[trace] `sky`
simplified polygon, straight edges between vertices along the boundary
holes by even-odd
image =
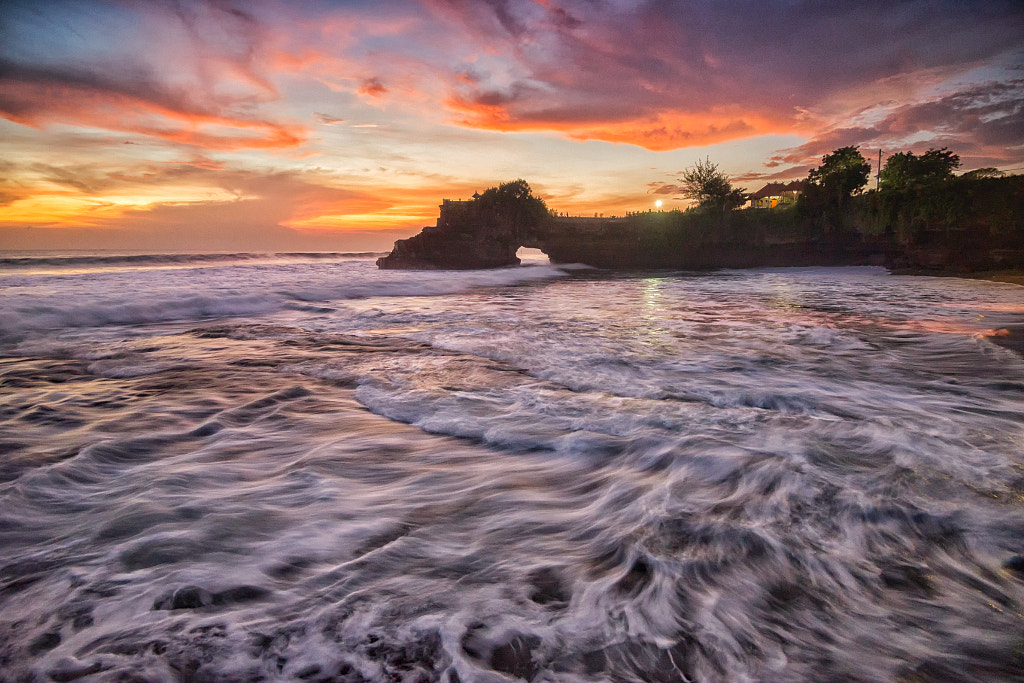
[[[887,0],[883,2],[616,0],[3,0],[0,4],[0,250],[47,249],[217,251],[381,251],[435,221],[442,198],[461,199],[501,182],[522,178],[556,211],[582,215],[617,215],[655,207],[684,208],[679,175],[699,160],[710,159],[738,186],[754,191],[769,181],[802,178],[833,149],[856,144],[875,167],[879,154],[946,147],[961,156],[963,171],[989,166],[1016,173],[1024,169],[1024,5],[1018,1]]]

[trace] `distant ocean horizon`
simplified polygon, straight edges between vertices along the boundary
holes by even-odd
[[[877,267],[621,272],[549,263],[540,252],[525,253],[523,266],[485,271],[381,271],[373,253],[63,251],[0,253],[0,678],[15,680],[625,681],[1014,680],[1024,675],[1020,612],[1024,591],[1024,358],[994,342],[1024,323],[1024,291],[1017,285],[965,279],[899,276]]]

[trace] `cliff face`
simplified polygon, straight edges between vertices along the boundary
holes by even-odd
[[[520,246],[542,249],[554,263],[582,263],[600,268],[621,269],[669,268],[680,269],[700,269],[800,265],[882,264],[887,257],[878,244],[829,238],[812,238],[792,230],[790,225],[773,225],[770,215],[762,215],[757,226],[751,215],[715,219],[716,231],[709,230],[703,221],[684,214],[666,212],[634,215],[626,218],[553,218],[529,227],[505,225],[488,221],[486,217],[453,202],[443,206],[438,222],[411,238],[397,241],[391,253],[376,262],[382,269],[473,269],[502,267],[520,264],[516,252]]]
[[[377,266],[382,269],[459,270],[496,268],[517,265],[521,262],[516,253],[519,245],[502,235],[496,235],[485,228],[476,233],[465,231],[447,231],[431,226],[411,238],[396,241],[390,254],[376,260]]]
[[[378,267],[384,269],[469,269],[496,268],[519,264],[520,260],[516,256],[517,248],[515,230],[504,222],[482,211],[475,201],[457,201],[445,200],[441,207],[440,215],[435,226],[429,226],[413,237],[396,241],[390,254],[377,260]]]

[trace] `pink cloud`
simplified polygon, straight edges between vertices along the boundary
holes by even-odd
[[[382,84],[378,78],[375,77],[364,80],[361,86],[358,90],[359,94],[375,98],[378,98],[388,92],[388,89]]]
[[[280,97],[263,68],[264,32],[260,21],[240,6],[224,3],[185,2],[170,6],[159,3],[116,5],[105,12],[70,12],[71,18],[63,17],[64,7],[59,4],[36,7],[28,22],[22,14],[13,11],[10,21],[16,39],[0,50],[0,117],[35,128],[64,123],[130,133],[194,146],[222,150],[296,147],[306,138],[307,130],[299,124],[258,115],[259,107]],[[19,27],[42,24],[59,36],[70,29],[77,44],[82,44],[81,34],[92,31],[81,56],[68,58],[64,48],[40,51],[35,44],[17,40]],[[132,32],[117,34],[121,22],[131,23]],[[74,28],[71,17],[87,23]]]

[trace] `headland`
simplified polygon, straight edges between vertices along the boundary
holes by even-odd
[[[522,180],[492,188],[468,201],[443,201],[436,224],[407,239],[397,241],[392,252],[376,261],[381,269],[471,269],[504,267],[519,264],[516,252],[520,246],[541,249],[555,263],[580,263],[607,269],[705,269],[802,266],[880,265],[904,273],[947,275],[991,274],[1024,270],[1024,175],[1003,178],[955,179],[939,187],[901,194],[871,191],[848,199],[841,207],[803,202],[772,208],[643,212],[623,217],[565,217],[549,211]]]

